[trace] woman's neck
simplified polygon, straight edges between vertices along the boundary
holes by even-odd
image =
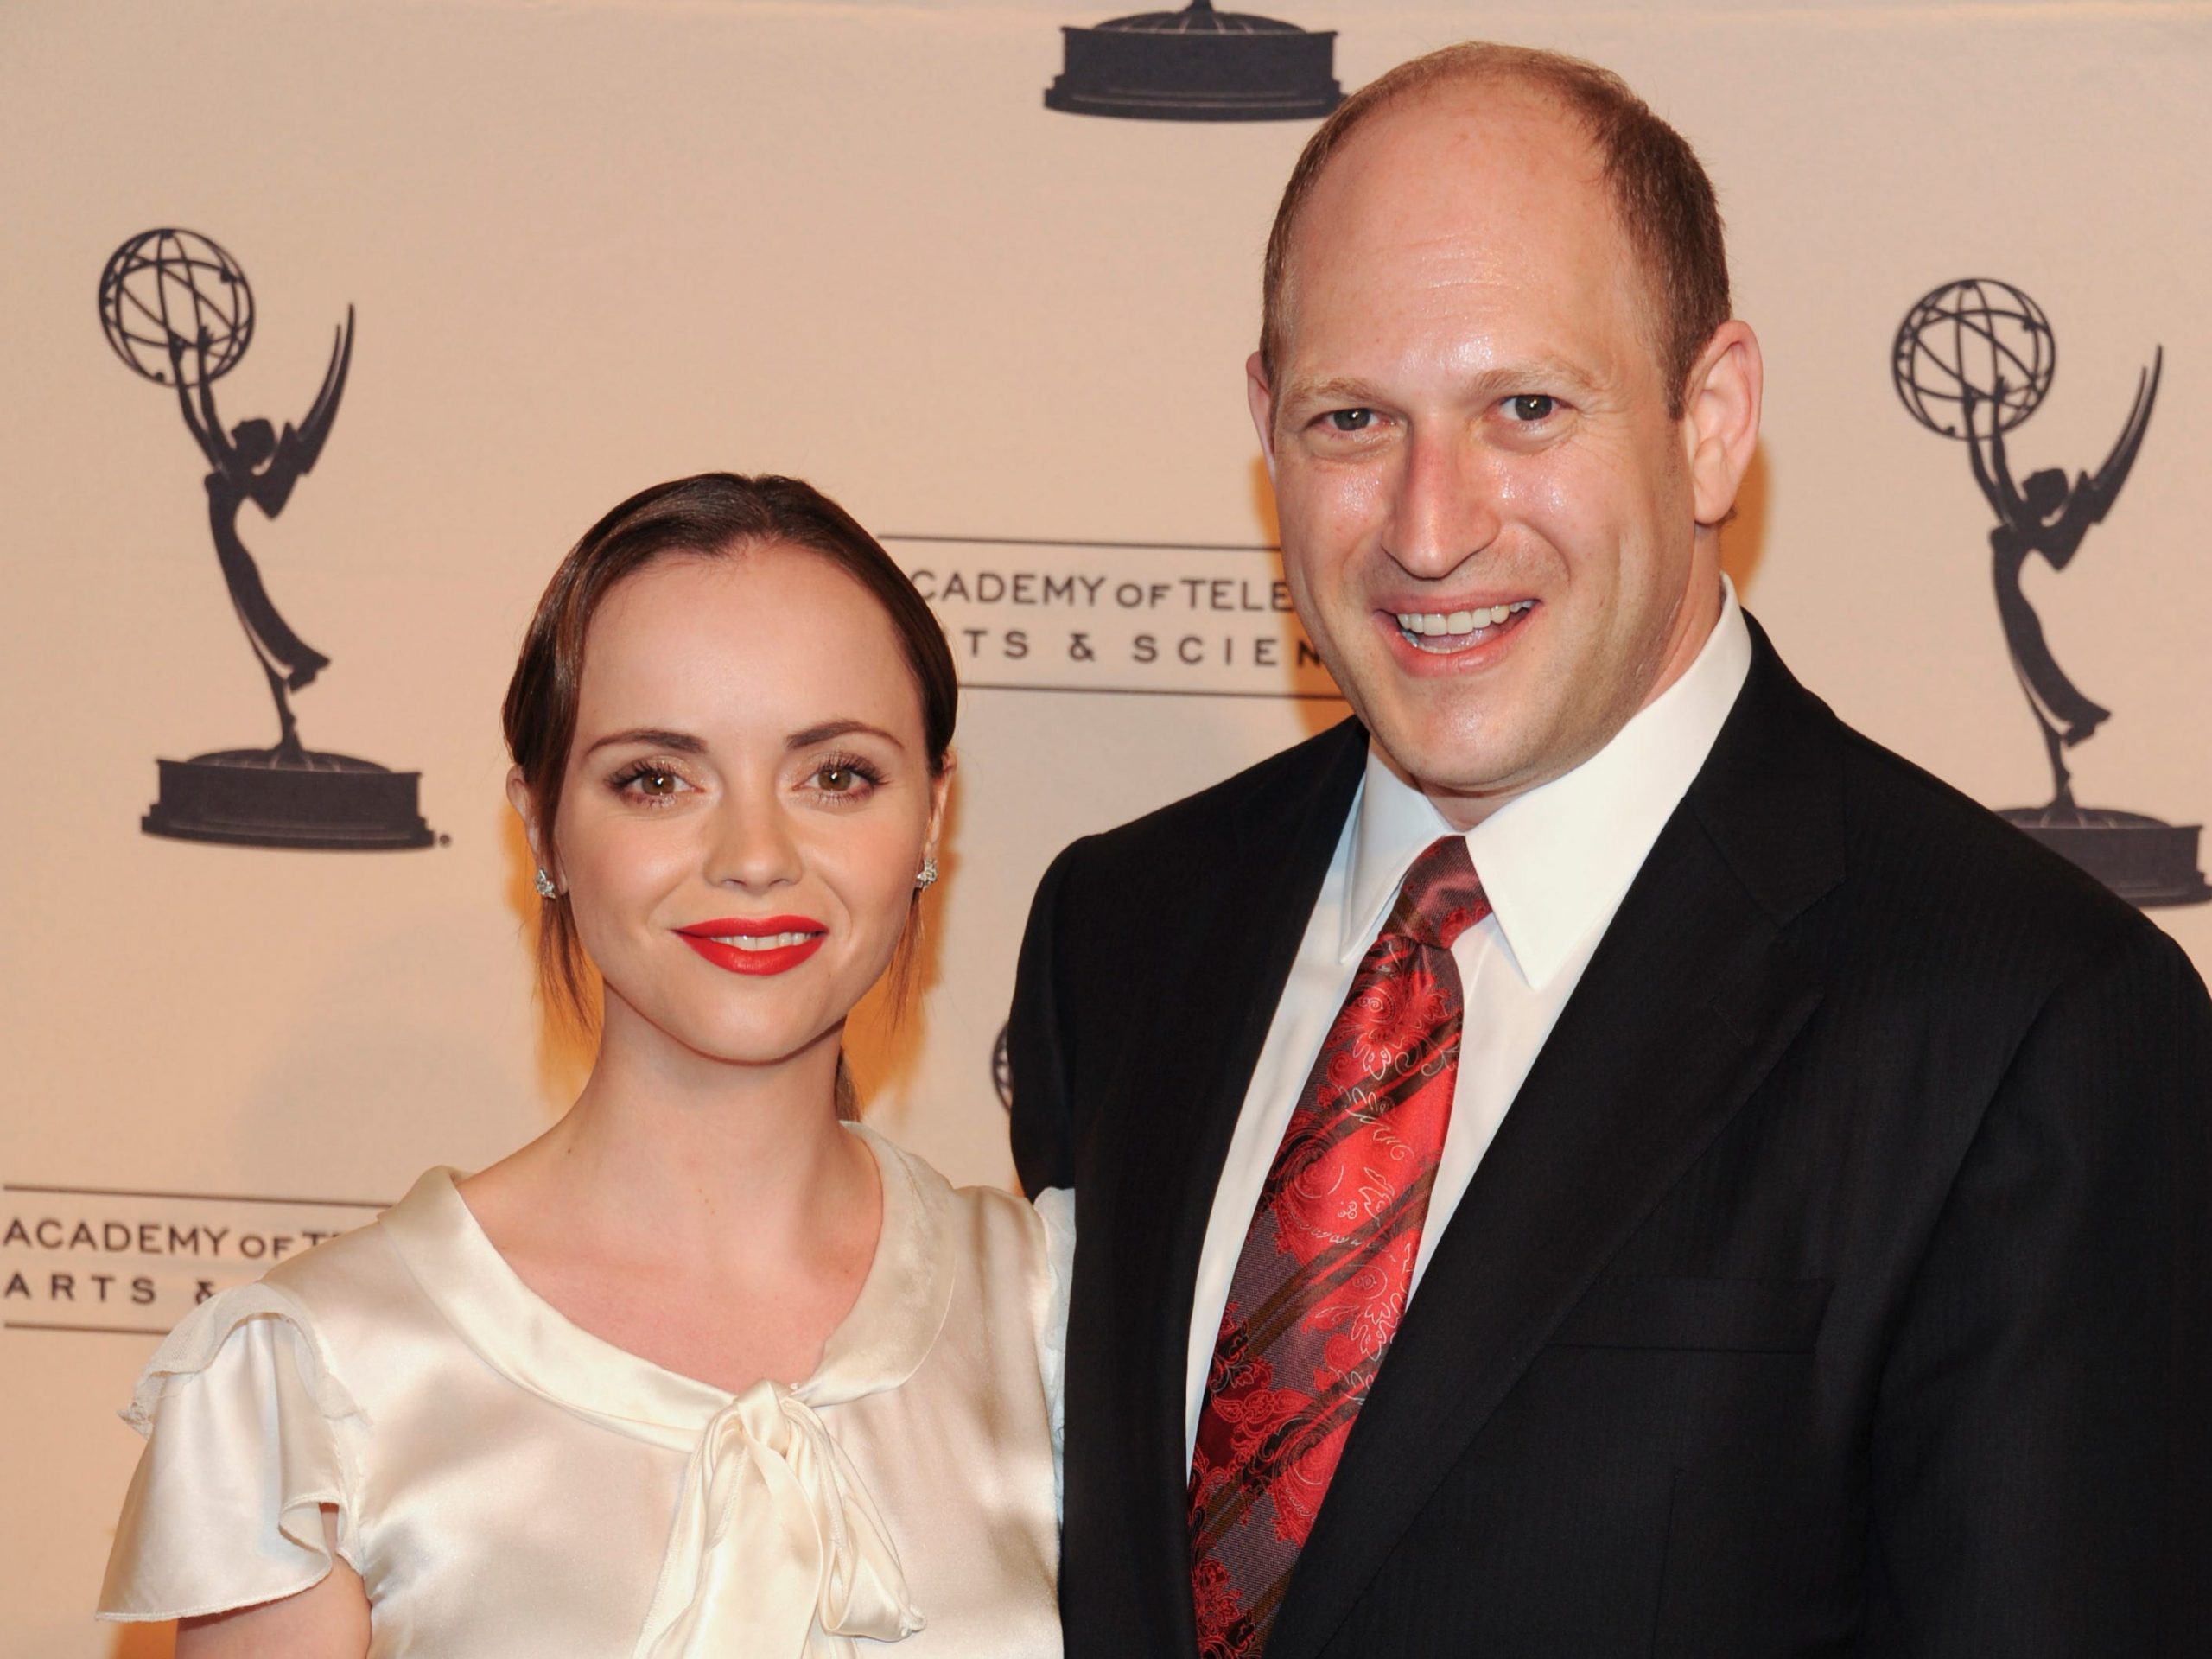
[[[599,1251],[636,1261],[669,1253],[711,1272],[717,1262],[739,1270],[767,1258],[791,1262],[842,1247],[855,1213],[874,1210],[874,1158],[836,1117],[836,1031],[774,1066],[737,1066],[688,1051],[610,997],[601,1049],[591,1076],[570,1110],[545,1135],[488,1174],[516,1179]]]
[[[883,1209],[872,1149],[836,1119],[836,1032],[776,1066],[732,1066],[682,1049],[610,1000],[610,1016],[594,1074],[571,1110],[543,1137],[461,1185],[463,1197],[490,1240],[532,1291],[584,1331],[658,1365],[734,1393],[766,1376],[794,1386],[817,1368],[824,1343],[855,1303],[874,1257]]]

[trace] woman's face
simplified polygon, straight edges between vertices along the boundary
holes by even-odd
[[[890,618],[861,585],[818,555],[772,544],[715,559],[673,556],[629,577],[601,601],[588,634],[577,721],[556,823],[559,870],[583,944],[606,982],[608,1040],[631,1034],[634,1020],[698,1054],[728,1062],[772,1065],[835,1035],[854,1005],[885,971],[906,918],[918,868],[935,846],[947,779],[930,773],[919,696]]]

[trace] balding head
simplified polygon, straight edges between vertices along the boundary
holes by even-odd
[[[1599,70],[1539,55],[1470,48],[1387,76],[1316,137],[1285,200],[1273,252],[1268,353],[1248,365],[1248,394],[1274,483],[1286,575],[1306,632],[1381,749],[1461,827],[1586,760],[1685,670],[1709,635],[1722,603],[1718,537],[1756,441],[1760,380],[1756,340],[1730,317],[1712,197],[1685,146]],[[1690,181],[1688,207],[1654,196],[1654,169]],[[1704,252],[1684,267],[1664,251],[1677,242]],[[1586,112],[1602,92],[1610,117]]]
[[[1283,192],[1269,239],[1264,264],[1261,365],[1271,382],[1281,365],[1295,296],[1295,246],[1303,210],[1332,162],[1361,129],[1381,113],[1415,100],[1451,99],[1473,110],[1503,89],[1549,105],[1565,118],[1560,141],[1584,144],[1605,187],[1618,233],[1643,281],[1652,345],[1668,392],[1669,414],[1680,415],[1685,379],[1707,340],[1732,313],[1723,228],[1713,187],[1690,146],[1611,71],[1558,53],[1470,41],[1400,65],[1346,99],[1309,140]]]

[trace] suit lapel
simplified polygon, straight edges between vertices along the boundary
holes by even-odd
[[[1121,1297],[1111,1313],[1116,1351],[1136,1357],[1124,1382],[1134,1389],[1135,1464],[1121,1473],[1138,1487],[1134,1502],[1157,1592],[1168,1598],[1158,1626],[1195,1654],[1187,1546],[1186,1387],[1188,1334],[1197,1270],[1218,1179],[1248,1085],[1365,766],[1366,733],[1349,721],[1314,741],[1311,764],[1290,768],[1247,803],[1234,847],[1210,849],[1201,866],[1219,872],[1200,920],[1190,931],[1179,978],[1144,1001],[1160,1014],[1144,1039],[1124,1052],[1107,1097],[1121,1117],[1123,1151],[1114,1185],[1115,1281]]]
[[[1358,1421],[1274,1630],[1268,1659],[1308,1659],[1321,1650],[1430,1496],[1592,1280],[1753,1091],[1808,1017],[1821,993],[1780,940],[1781,923],[1840,879],[1840,793],[1832,718],[1789,677],[1756,628],[1753,672],[1707,766],[1653,849],[1454,1213]]]

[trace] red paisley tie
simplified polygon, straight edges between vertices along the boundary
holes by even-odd
[[[1461,836],[1440,838],[1414,862],[1396,904],[1361,963],[1293,1113],[1234,1271],[1197,1429],[1191,1487],[1192,1562],[1199,1649],[1204,1659],[1252,1659],[1262,1653],[1286,1586],[1335,1472],[1350,1431],[1402,1319],[1453,1099],[1462,1020],[1462,990],[1449,945],[1490,912]]]

